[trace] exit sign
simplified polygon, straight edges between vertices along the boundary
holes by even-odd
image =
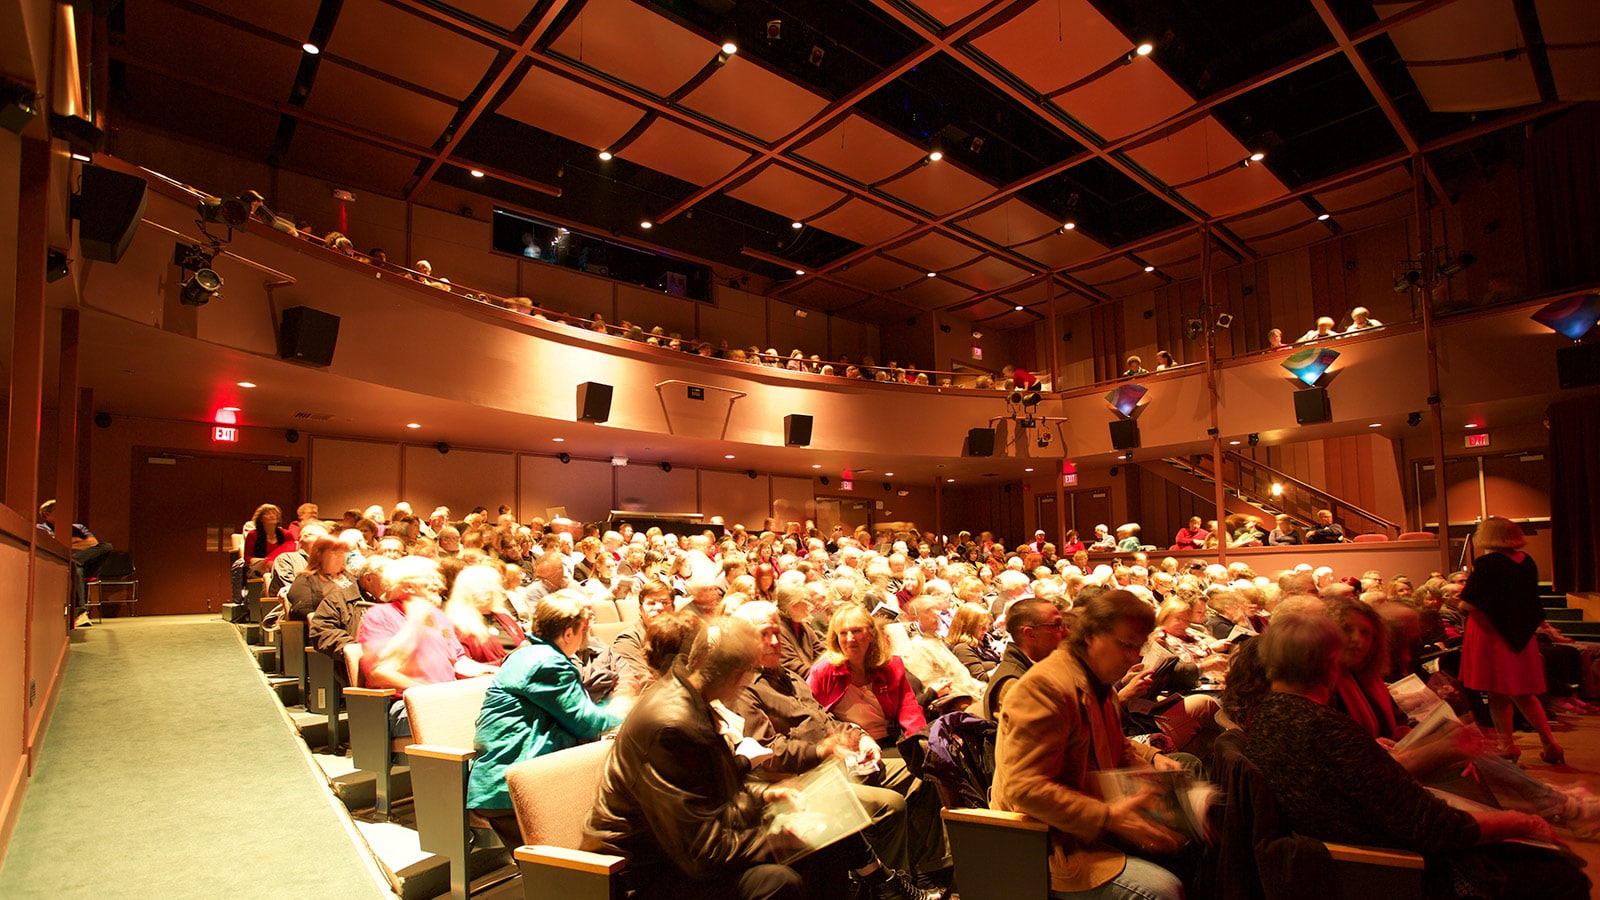
[[[213,426],[212,435],[212,440],[217,443],[236,443],[238,440],[238,430],[235,426]]]
[[[853,491],[853,482],[849,480],[841,480],[840,487],[841,491]]]
[[[1489,433],[1481,433],[1469,434],[1465,436],[1465,446],[1469,448],[1484,448],[1490,446],[1490,438]]]
[[[1075,486],[1078,482],[1078,475],[1074,470],[1074,472],[1063,474],[1063,486]]]

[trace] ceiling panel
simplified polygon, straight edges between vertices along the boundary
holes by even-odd
[[[1561,99],[1571,101],[1589,101],[1600,100],[1600,47],[1591,47],[1548,50],[1548,56],[1558,95]]]
[[[1285,186],[1263,165],[1253,165],[1246,168],[1235,167],[1216,176],[1183,188],[1181,194],[1212,216],[1220,216],[1260,206],[1287,193]]]
[[[489,46],[377,0],[344,0],[339,19],[325,50],[329,53],[459,100],[464,98],[478,85],[496,56],[496,50]]]
[[[608,147],[632,128],[644,113],[643,109],[593,89],[572,82],[553,72],[533,65],[527,71],[516,88],[499,106],[498,113],[598,150]]]
[[[1134,274],[1142,274],[1141,267],[1126,257],[1119,256],[1104,261],[1087,268],[1075,270],[1071,273],[1074,278],[1097,287],[1106,284],[1120,280]]]
[[[952,25],[989,4],[987,0],[917,0],[916,6],[938,21],[946,25]]]
[[[895,246],[885,252],[892,256],[927,271],[941,271],[971,262],[983,252],[969,244],[956,240],[938,232],[929,232],[905,244]]]
[[[996,298],[986,298],[964,309],[963,313],[973,321],[983,320],[983,327],[1003,331],[1005,319],[1008,315],[1018,315],[1014,309],[1015,304],[1008,303]],[[1030,322],[1035,320],[1029,316]],[[997,364],[1003,360],[996,360]]]
[[[786,301],[813,308],[825,310],[835,310],[867,299],[872,295],[834,283],[817,280],[809,280],[783,296]]]
[[[974,287],[981,291],[993,291],[1036,273],[992,256],[986,256],[972,264],[950,271],[948,275],[957,281]]]
[[[1389,37],[1405,62],[1417,87],[1432,112],[1470,112],[1513,107],[1539,102],[1539,94],[1528,55],[1511,53],[1523,47],[1515,5],[1507,0],[1457,0],[1389,32]],[[1383,4],[1374,9],[1381,16],[1400,11],[1410,5]],[[1460,61],[1453,64],[1430,65],[1447,61]]]
[[[744,151],[669,120],[657,118],[634,140],[617,153],[621,157],[690,183],[703,186],[721,178],[745,161],[749,155]]]
[[[1138,255],[1148,263],[1160,267],[1197,257],[1201,254],[1202,240],[1197,231],[1163,243],[1147,247],[1138,251]]]
[[[796,149],[797,155],[826,167],[860,183],[873,185],[915,164],[927,151],[897,134],[858,115],[851,115]]]
[[[1335,221],[1345,230],[1355,230],[1412,216],[1416,210],[1413,191],[1406,190],[1375,202],[1371,202],[1358,208],[1336,214]]]
[[[198,4],[300,42],[308,38],[320,5],[320,0],[278,0],[268,3],[241,3],[236,0],[194,0]],[[152,7],[161,10],[161,15],[171,17],[172,6],[159,0],[132,0],[126,3],[130,28],[134,19],[144,18]]]
[[[1197,122],[1129,150],[1126,154],[1152,174],[1170,184],[1182,184],[1237,166],[1249,155],[1244,146],[1213,117],[1207,116]]]
[[[1455,0],[1420,17],[1391,30],[1390,38],[1408,61],[1461,59],[1467,57],[1501,53],[1521,46],[1520,31],[1514,4],[1508,0]],[[1412,7],[1412,3],[1384,3],[1375,5],[1374,12],[1382,19]]]
[[[1327,239],[1330,235],[1329,230],[1321,223],[1312,221],[1271,236],[1248,240],[1251,248],[1264,255],[1271,255],[1284,252]]]
[[[1128,39],[1086,0],[1039,0],[1006,23],[976,38],[971,44],[996,61],[1008,71],[1039,91],[1047,93],[1074,83],[1127,53],[1133,47]],[[1148,58],[1135,64],[1150,64]]]
[[[1474,112],[1508,108],[1539,103],[1540,96],[1532,68],[1523,56],[1513,60],[1498,59],[1446,66],[1408,67],[1412,77],[1432,112]]]
[[[946,161],[916,167],[906,174],[881,185],[883,191],[912,205],[938,215],[945,215],[974,204],[993,193],[995,187],[976,176]]]
[[[1002,203],[964,219],[958,220],[956,224],[979,235],[1000,246],[1011,247],[1034,240],[1055,230],[1060,225],[1053,217],[1022,200],[1011,198]]]
[[[709,40],[629,0],[589,0],[550,46],[551,51],[662,97],[672,94],[717,57],[720,47]]]
[[[431,146],[438,140],[456,112],[456,107],[433,100],[357,71],[324,60],[319,66],[314,87],[305,105],[307,111],[423,147]]]
[[[914,224],[910,219],[890,211],[880,204],[856,197],[829,213],[810,220],[810,224],[864,245],[875,244],[892,238],[912,228]]]
[[[781,164],[767,164],[753,176],[737,186],[726,191],[727,195],[751,204],[805,222],[812,216],[831,207],[845,197],[845,193]]]
[[[191,59],[198,47],[227,47],[235,49],[227,53],[206,54],[204,64],[206,78],[217,84],[272,102],[283,102],[289,97],[303,53],[298,46],[280,44],[200,15],[177,12],[155,0],[136,0],[129,7],[147,6],[147,14],[135,16],[129,9],[126,46],[133,55],[174,71],[189,72],[193,66]]]
[[[303,122],[297,128],[295,138],[285,159],[285,165],[289,168],[322,176],[341,187],[371,190],[393,196],[402,195],[415,175],[417,158],[385,150]],[[314,223],[320,231],[332,227],[327,223]]]
[[[1315,216],[1307,206],[1300,202],[1295,201],[1260,212],[1245,215],[1229,220],[1225,225],[1236,234],[1246,239],[1250,239],[1297,227],[1309,222],[1323,228],[1322,224],[1314,222]]]
[[[1003,300],[1014,305],[1031,306],[1037,304],[1048,304],[1052,299],[1050,291],[1053,279],[1039,279],[1017,290],[1008,292],[1001,296]],[[1059,304],[1066,300],[1070,290],[1056,282],[1054,299]]]
[[[768,143],[773,143],[797,130],[826,107],[826,99],[744,57],[736,55],[681,100],[682,105]]]
[[[832,273],[834,278],[875,291],[889,291],[925,278],[927,273],[918,271],[904,264],[887,259],[881,256],[874,256],[851,264],[847,269]]]
[[[263,161],[272,145],[281,117],[271,111],[237,103],[199,87],[175,81],[145,70],[130,67],[126,76],[122,114],[153,126],[203,143],[226,147],[248,159]],[[197,185],[216,194],[229,185]],[[145,164],[160,170],[160,161],[146,159]]]
[[[924,278],[900,291],[895,292],[893,296],[909,300],[924,308],[935,308],[957,302],[971,296],[976,292],[969,286],[963,285],[943,277],[930,279]]]
[[[1137,61],[1133,64],[1118,67],[1105,75],[1057,99],[1057,103],[1078,121],[1109,141],[1133,134],[1164,121],[1189,108],[1194,102],[1187,92],[1155,65]]]
[[[1016,251],[1051,268],[1062,268],[1073,265],[1103,253],[1106,247],[1074,230],[1062,234],[1049,234],[1036,240],[1014,247]]]
[[[526,0],[451,0],[450,5],[469,15],[498,26],[508,31],[515,29],[528,16],[530,5]]]

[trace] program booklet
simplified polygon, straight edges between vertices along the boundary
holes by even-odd
[[[852,781],[840,759],[832,758],[807,772],[773,786],[792,789],[797,796],[797,801],[781,800],[765,804],[764,820],[777,863],[786,865],[870,825],[870,818],[851,788]]]
[[[1154,794],[1143,810],[1144,814],[1155,822],[1183,835],[1191,840],[1210,841],[1212,837],[1207,824],[1207,810],[1220,799],[1220,792],[1210,783],[1192,776],[1185,770],[1157,770],[1149,768],[1127,768],[1098,772],[1102,799],[1109,803],[1154,788]]]

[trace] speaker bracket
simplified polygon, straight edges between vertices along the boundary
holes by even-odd
[[[747,392],[734,390],[713,385],[700,384],[679,379],[668,379],[654,384],[663,413],[668,432],[676,435],[665,389],[671,386],[679,386],[685,388],[698,388],[702,393],[713,392],[726,396],[727,405],[718,440],[725,440],[734,403],[741,398],[748,396]],[[687,397],[688,391],[676,391],[675,396]]]

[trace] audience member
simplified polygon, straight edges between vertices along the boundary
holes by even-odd
[[[69,543],[73,566],[73,595],[74,627],[86,627],[91,624],[87,611],[88,596],[87,585],[89,580],[96,579],[107,558],[114,550],[113,545],[98,540],[85,525],[75,522],[71,525]],[[55,538],[56,526],[54,515],[56,501],[52,499],[44,502],[40,507],[38,528]]]
[[[1346,333],[1354,333],[1371,328],[1382,327],[1384,323],[1371,317],[1367,308],[1358,305],[1351,311],[1352,323],[1345,329]]]
[[[1337,337],[1338,333],[1334,329],[1336,324],[1334,319],[1327,316],[1317,318],[1315,327],[1300,337],[1296,343],[1305,343]]]
[[[1344,543],[1347,539],[1343,527],[1335,523],[1332,512],[1328,509],[1318,509],[1315,514],[1316,525],[1306,532],[1305,543],[1312,544]]]

